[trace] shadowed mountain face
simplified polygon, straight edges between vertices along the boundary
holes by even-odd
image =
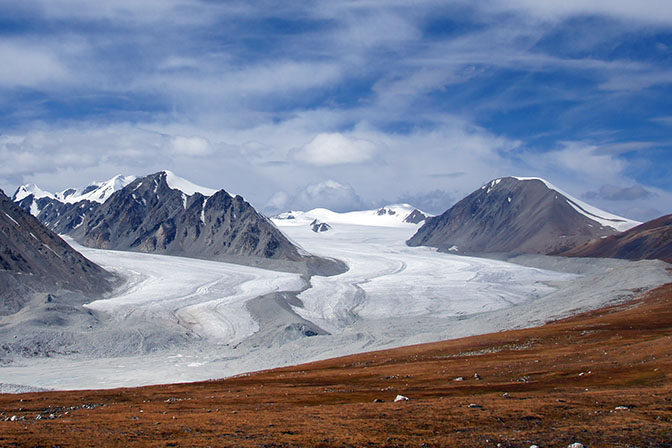
[[[660,259],[672,264],[672,214],[652,220],[620,234],[589,241],[560,254],[566,256],[614,258],[637,260],[646,259]]]
[[[101,205],[88,202],[74,204],[78,209],[71,208],[50,221],[55,228],[66,231],[81,244],[91,247],[106,249],[128,250],[234,262],[244,264],[297,272],[317,272],[326,274],[342,272],[345,268],[339,263],[312,256],[299,250],[270,222],[240,196],[233,197],[222,189],[208,197],[198,192],[189,195],[169,184],[167,172],[159,172],[136,180],[114,194]]]
[[[521,179],[509,177],[491,181],[462,200],[441,215],[427,219],[425,223],[407,243],[411,246],[427,246],[436,247],[440,250],[466,253],[518,252],[548,254],[557,253],[589,240],[618,233],[616,229],[606,223],[619,227],[630,225],[629,221],[592,208],[550,187],[548,183],[539,179]]]
[[[112,276],[97,265],[90,261],[73,249],[55,233],[46,228],[36,219],[12,201],[0,189],[0,290],[2,294],[0,302],[0,315],[16,312],[36,293],[46,292],[74,291],[82,294],[95,296],[103,293],[110,289]]]

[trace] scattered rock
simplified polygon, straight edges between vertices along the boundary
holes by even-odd
[[[503,396],[501,397],[508,399],[510,398],[510,394],[509,393],[505,393],[501,395]]]
[[[409,401],[409,398],[402,395],[397,395],[394,400],[394,402],[407,401]]]
[[[329,224],[318,221],[320,220],[315,219],[310,224],[312,231],[317,233],[321,232],[325,232],[331,230],[332,228]]]
[[[373,403],[384,403],[384,400],[380,399],[381,398],[377,398],[373,400]]]
[[[477,380],[481,380],[481,378],[479,374],[478,373],[474,373],[474,379]]]
[[[14,422],[18,420],[18,417],[15,415],[13,415],[10,419],[10,421]]]
[[[629,410],[630,408],[626,406],[619,406],[615,407],[615,410]]]
[[[539,446],[535,444],[532,445],[531,444],[529,448],[539,448]]]
[[[580,443],[576,442],[571,444],[566,448],[584,448],[584,445]]]
[[[462,377],[458,377],[453,380],[454,381],[464,381],[464,378]]]
[[[467,406],[470,408],[482,408],[482,406],[474,403],[472,403]]]

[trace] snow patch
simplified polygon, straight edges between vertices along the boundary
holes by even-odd
[[[17,227],[21,227],[20,224],[9,215],[7,213],[3,212],[3,214],[9,218]]]
[[[165,175],[167,184],[171,189],[178,190],[190,196],[199,193],[205,196],[211,196],[215,194],[218,190],[200,186],[193,183],[187,180],[176,175],[170,171],[166,170],[162,170]]]

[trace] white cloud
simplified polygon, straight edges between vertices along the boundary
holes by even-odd
[[[6,67],[0,71],[0,86],[7,87],[33,87],[48,83],[65,81],[69,76],[69,70],[56,55],[48,49],[33,43],[5,40],[0,40],[0,59]]]
[[[263,208],[271,213],[277,213],[287,211],[289,197],[287,193],[283,191],[275,192],[272,197],[268,201]]]
[[[323,182],[309,185],[300,191],[293,197],[287,201],[293,209],[308,210],[319,207],[327,208],[331,210],[340,212],[361,209],[365,207],[363,202],[352,186],[348,185],[330,179]]]
[[[360,163],[370,160],[376,152],[377,148],[375,144],[367,140],[346,136],[340,133],[322,133],[317,135],[314,139],[293,154],[297,160],[310,164],[321,166]]]
[[[208,140],[204,138],[196,136],[191,137],[177,136],[172,138],[171,145],[171,149],[174,154],[184,156],[206,156],[213,153],[213,149]]]
[[[534,17],[544,20],[560,20],[579,15],[597,15],[606,16],[630,22],[636,21],[654,24],[667,25],[672,24],[672,4],[667,0],[645,0],[641,1],[623,0],[565,0],[561,1],[549,0],[496,0],[490,5],[499,10],[524,12]]]

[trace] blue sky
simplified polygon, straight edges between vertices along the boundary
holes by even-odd
[[[202,185],[238,193],[266,212],[322,206],[345,210],[405,201],[437,213],[492,178],[511,175],[544,177],[570,193],[607,210],[642,220],[672,212],[672,4],[668,1],[550,1],[516,0],[456,1],[228,2],[185,0],[125,0],[92,2],[83,0],[0,1],[0,159],[0,186],[10,193],[21,183],[33,182],[52,192],[121,174],[147,174],[165,168]]]

